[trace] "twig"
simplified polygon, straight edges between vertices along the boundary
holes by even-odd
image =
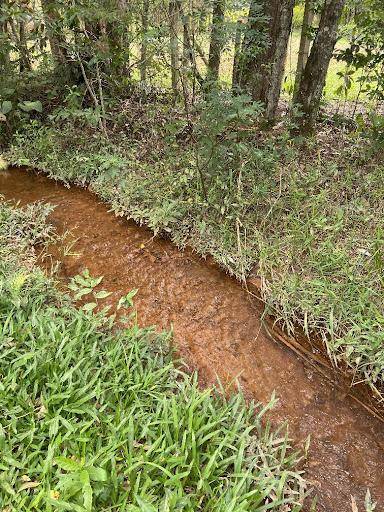
[[[95,92],[87,76],[85,71],[84,66],[80,58],[79,54],[76,54],[81,70],[84,81],[87,89],[92,98],[96,108],[100,107],[99,101]],[[100,117],[99,122],[100,128],[103,134],[107,137],[106,129],[103,123],[102,117],[101,119]]]
[[[280,334],[275,330],[272,332],[264,322],[264,327],[266,332],[271,339],[277,343],[281,342],[295,353],[306,362],[315,370],[323,376],[342,392],[346,390],[329,374],[333,369],[324,361],[304,348],[300,343],[293,339]],[[377,419],[384,423],[384,417],[382,416],[371,407],[360,400],[352,391],[352,387],[350,387],[348,393],[345,395],[350,397]]]
[[[100,75],[98,62],[96,62],[96,74],[98,82],[99,93],[101,109],[102,119],[102,123],[104,135],[108,138],[106,126],[106,114],[104,100],[102,86],[101,78]]]

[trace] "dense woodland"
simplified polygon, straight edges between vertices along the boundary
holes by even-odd
[[[135,91],[140,95],[165,94],[169,100],[182,105],[187,115],[191,115],[198,101],[218,87],[233,91],[233,95],[246,94],[262,108],[266,121],[273,124],[279,117],[279,101],[282,97],[289,102],[289,110],[296,132],[312,133],[320,108],[330,62],[333,57],[346,64],[339,73],[339,84],[332,93],[347,98],[353,81],[357,83],[356,101],[367,99],[374,113],[383,98],[383,10],[380,0],[349,0],[333,1],[309,0],[305,2],[220,0],[207,2],[189,0],[132,2],[125,0],[88,2],[76,1],[71,2],[47,0],[36,2],[2,0],[1,5],[1,49],[0,62],[2,77],[1,91],[3,123],[10,123],[24,111],[40,109],[41,94],[46,93],[44,109],[65,98],[68,103],[90,108],[104,132],[110,120],[110,110],[119,98],[128,98]],[[291,34],[299,40],[295,66],[287,72],[286,64]],[[334,50],[339,37],[343,37],[343,44]]]
[[[239,281],[245,293],[262,298],[265,317],[278,326],[284,340],[298,340],[295,350],[316,366],[321,358],[321,378],[331,375],[331,383],[347,382],[347,391],[332,387],[329,400],[346,400],[356,387],[361,407],[367,414],[370,435],[380,430],[372,422],[384,417],[384,2],[375,0],[0,0],[0,511],[24,511],[219,512],[308,511],[382,511],[384,498],[379,472],[383,458],[379,432],[366,455],[345,453],[341,433],[330,435],[311,451],[309,438],[316,437],[319,419],[312,416],[292,444],[280,423],[271,428],[263,416],[277,403],[251,404],[240,394],[226,398],[225,393],[202,389],[201,382],[174,363],[168,337],[139,327],[133,309],[136,288],[108,308],[127,315],[124,328],[102,303],[112,293],[102,288],[103,276],[91,276],[87,268],[58,285],[39,265],[52,245],[63,246],[67,256],[77,257],[66,236],[50,224],[52,207],[42,201],[22,207],[7,201],[5,186],[18,175],[15,167],[34,169],[67,186],[86,187],[120,217],[130,218],[183,250],[188,247],[205,258],[210,255],[216,264]],[[349,441],[361,449],[356,408],[349,419],[341,422]],[[331,449],[349,469],[330,466],[321,471]],[[144,243],[133,252],[132,261],[147,249]],[[249,398],[249,388],[238,387]],[[281,401],[290,406],[291,395]]]

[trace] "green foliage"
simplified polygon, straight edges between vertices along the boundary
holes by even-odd
[[[98,300],[107,298],[111,293],[105,290],[101,290],[95,291],[94,289],[103,281],[103,276],[96,278],[91,277],[87,268],[82,273],[73,277],[68,284],[68,289],[72,291],[73,295],[73,300],[76,301],[82,300],[85,296],[89,296],[86,298],[92,302],[83,303],[82,309],[85,311],[93,311],[98,305]],[[109,306],[102,311],[107,312],[110,308]]]
[[[357,130],[357,134],[364,138],[369,138],[373,143],[375,148],[380,149],[384,149],[384,116],[373,112],[366,117],[360,114],[356,116]]]
[[[304,7],[305,9],[304,3],[298,3],[298,4],[294,6],[292,22],[292,26],[293,30],[300,30],[302,26],[303,22],[304,14]]]
[[[245,95],[234,96],[228,92],[220,91],[214,91],[209,94],[205,102],[201,107],[201,115],[196,130],[199,141],[196,156],[196,164],[201,176],[202,193],[207,200],[212,186],[227,186],[228,179],[236,180],[241,169],[252,162],[254,152],[252,143],[249,139],[258,119],[261,117],[263,108],[261,104],[252,102],[251,98]]]
[[[365,0],[362,8],[358,10],[358,14],[354,18],[355,25],[350,38],[350,43],[348,47],[338,52],[338,59],[346,62],[348,66],[355,76],[358,83],[359,83],[361,92],[366,94],[372,100],[384,100],[384,76],[383,72],[384,66],[384,8],[381,0]]]
[[[0,339],[2,376],[0,394],[0,498],[2,507],[23,511],[70,510],[81,512],[114,508],[123,511],[235,511],[300,510],[304,482],[295,468],[297,456],[290,448],[285,432],[273,432],[260,421],[272,403],[264,409],[253,404],[247,405],[241,395],[226,398],[213,389],[200,390],[195,376],[189,376],[174,367],[168,345],[168,334],[160,335],[134,326],[119,331],[105,315],[75,309],[68,299],[58,294],[42,274],[30,266],[28,281],[17,276],[25,273],[25,268],[6,258],[0,268]],[[15,226],[27,234],[31,213],[1,203],[0,232],[8,235],[0,240],[0,250],[9,254],[14,236],[21,242],[14,254],[26,264],[32,263],[24,252],[29,242],[34,243],[35,238],[23,241]],[[96,285],[100,280],[86,274],[75,281],[82,285]],[[15,283],[22,302],[15,303],[11,283]],[[48,228],[44,228],[35,233],[38,240]],[[37,215],[41,206],[30,206]]]
[[[8,159],[16,163],[48,169],[52,178],[84,184],[89,183],[92,190],[109,203],[116,213],[146,224],[156,231],[165,233],[180,247],[190,245],[202,255],[209,254],[230,273],[242,279],[253,269],[263,278],[263,296],[276,315],[281,318],[290,331],[299,323],[307,333],[320,333],[335,364],[347,363],[372,385],[381,386],[383,379],[382,309],[383,285],[381,258],[383,191],[381,163],[365,166],[353,156],[363,152],[360,138],[346,143],[345,149],[331,159],[317,158],[303,164],[302,157],[282,134],[274,139],[262,138],[257,145],[252,130],[248,131],[248,107],[237,112],[242,99],[235,99],[233,105],[220,110],[220,103],[210,112],[204,112],[199,129],[202,136],[193,151],[172,147],[162,160],[137,161],[138,147],[123,138],[118,146],[91,139],[82,139],[80,133],[62,130],[60,134],[51,130],[43,129],[19,136]],[[366,143],[362,159],[370,152],[370,158],[374,157],[375,146]],[[202,191],[201,176],[205,181],[207,196]],[[210,161],[205,160],[211,152],[214,158]]]
[[[51,206],[41,203],[37,203],[32,205],[28,205],[22,210],[16,208],[12,208],[6,203],[0,194],[1,203],[0,201],[0,253],[2,262],[12,259],[12,261],[17,262],[17,258],[26,255],[29,259],[33,254],[33,248],[38,245],[42,245],[49,240],[51,242],[58,239],[52,228],[47,222],[47,217],[52,210]],[[8,254],[10,248],[13,248],[11,254]]]
[[[44,86],[37,86],[35,76],[33,80],[29,74],[20,79],[16,76],[12,78],[6,77],[4,81],[0,83],[0,144],[10,138],[14,130],[19,129],[28,124],[33,120],[42,119],[46,113],[45,105],[47,98],[47,94],[41,94],[41,88]],[[45,80],[41,80],[44,85]]]

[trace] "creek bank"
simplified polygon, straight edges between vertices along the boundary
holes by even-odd
[[[160,330],[173,326],[175,343],[178,351],[191,369],[198,369],[203,384],[215,384],[217,376],[226,384],[237,378],[247,397],[266,403],[274,391],[280,400],[271,416],[274,423],[289,422],[291,435],[297,443],[303,443],[311,435],[311,445],[306,466],[307,477],[313,484],[319,497],[319,510],[350,512],[350,495],[355,496],[360,507],[368,487],[378,504],[378,510],[384,507],[384,426],[315,372],[313,368],[286,348],[274,343],[267,334],[262,321],[263,305],[251,299],[237,282],[226,275],[210,260],[204,261],[189,249],[182,253],[168,241],[155,238],[149,230],[114,215],[89,192],[74,187],[69,189],[42,176],[14,169],[0,175],[0,193],[6,198],[25,204],[39,200],[57,205],[50,218],[61,234],[70,228],[77,241],[70,254],[63,255],[62,266],[63,277],[71,277],[87,267],[92,275],[104,275],[103,287],[113,293],[104,303],[114,306],[119,298],[135,287],[139,289],[135,302],[141,325],[156,324]]]

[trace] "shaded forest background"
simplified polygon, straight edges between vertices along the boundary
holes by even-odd
[[[233,95],[245,95],[258,104],[267,124],[273,124],[281,117],[283,103],[285,115],[289,111],[292,132],[307,134],[312,132],[324,99],[323,93],[329,72],[326,98],[337,98],[336,112],[353,118],[363,110],[371,115],[370,124],[380,125],[379,113],[384,95],[384,9],[380,0],[307,0],[303,2],[273,0],[269,2],[258,0],[168,0],[141,1],[119,0],[50,0],[22,1],[2,0],[0,6],[0,64],[1,74],[0,95],[1,129],[4,135],[36,112],[45,115],[52,114],[58,118],[82,116],[87,123],[97,125],[106,134],[107,125],[117,121],[110,113],[119,100],[138,95],[141,101],[156,96],[182,106],[189,120],[198,102],[219,88],[232,91]]]

